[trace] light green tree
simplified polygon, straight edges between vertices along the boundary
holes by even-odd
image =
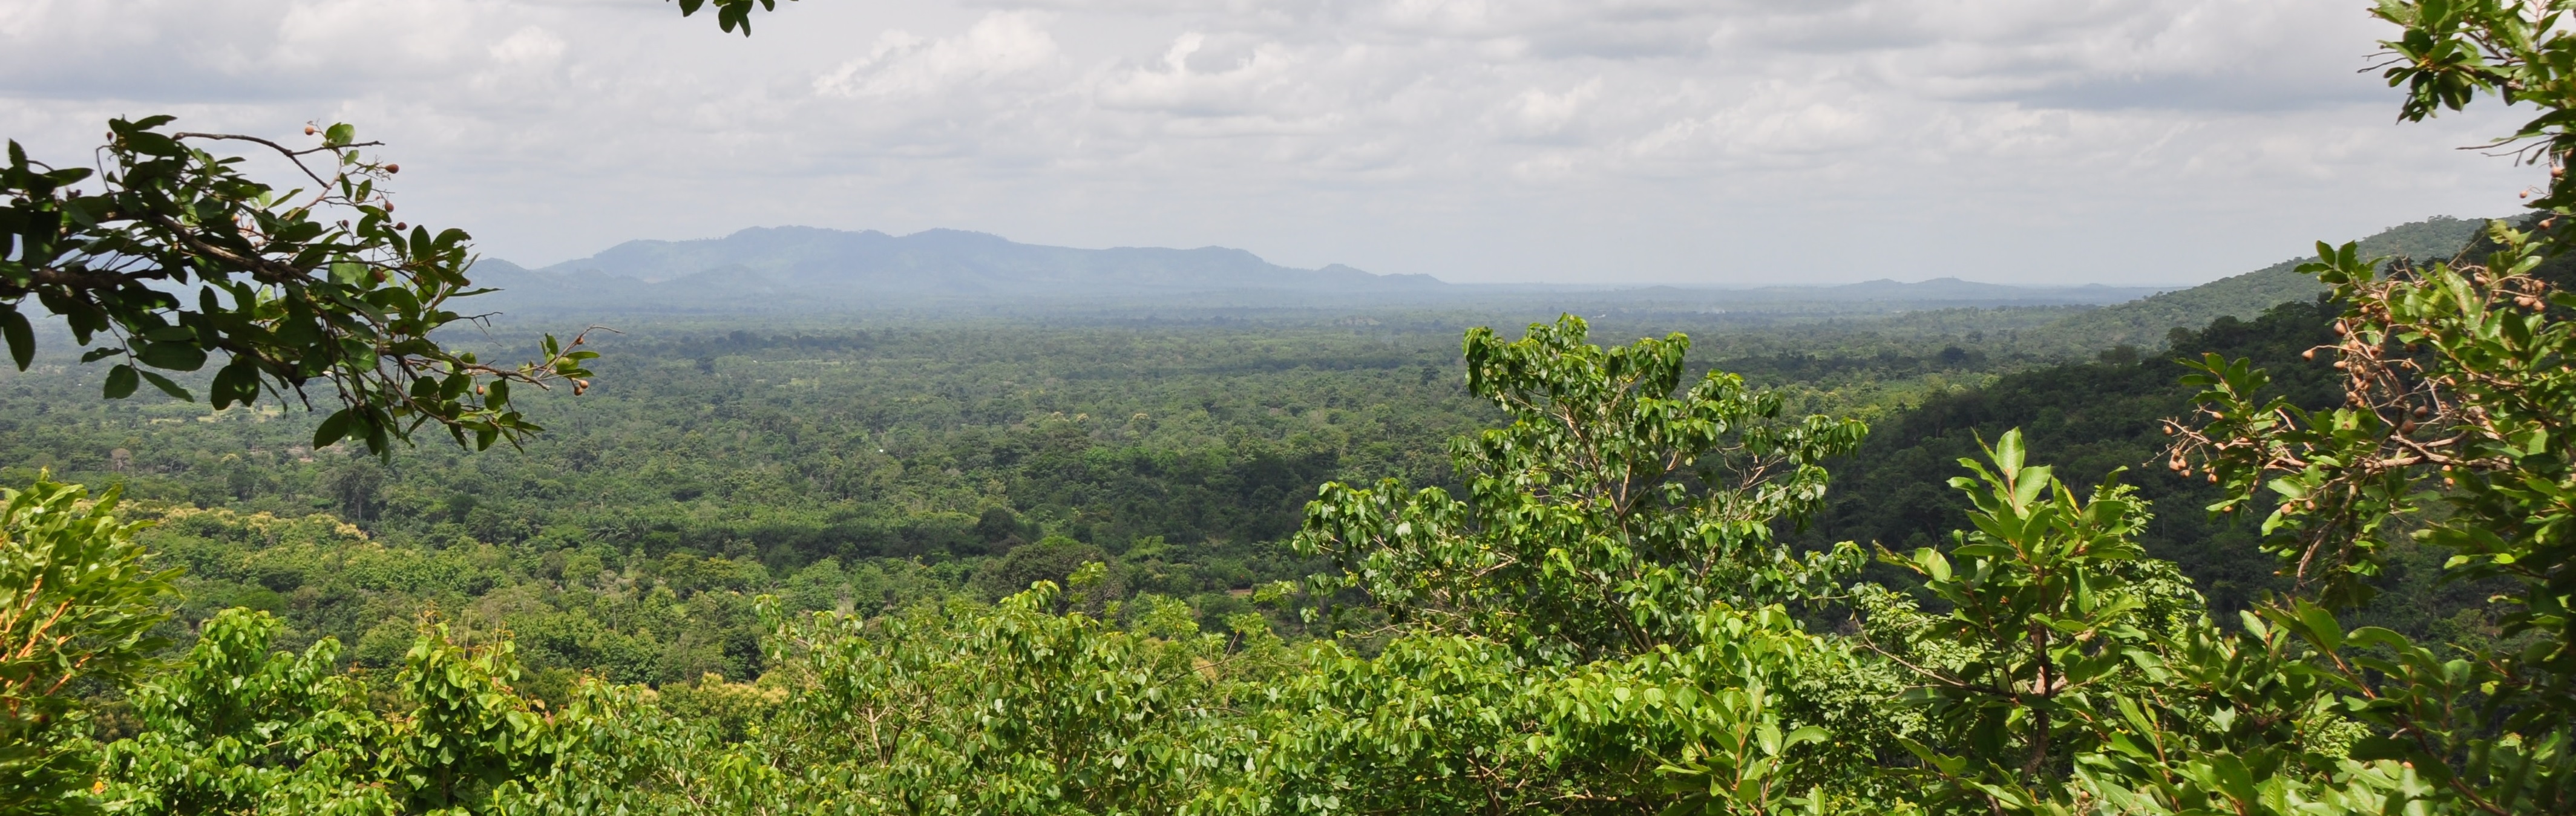
[[[1779,397],[1746,387],[1739,376],[1714,371],[1682,390],[1688,337],[1678,335],[1607,348],[1588,344],[1585,322],[1569,314],[1553,324],[1535,324],[1521,341],[1505,341],[1483,327],[1469,332],[1464,342],[1468,389],[1500,406],[1510,424],[1453,441],[1452,456],[1470,494],[1462,501],[1435,487],[1409,493],[1391,479],[1372,488],[1323,485],[1293,545],[1302,553],[1328,555],[1342,569],[1322,589],[1357,588],[1398,621],[1484,637],[1557,660],[1591,659],[1688,641],[1700,611],[1718,601],[1750,606],[1831,596],[1838,576],[1857,568],[1861,552],[1851,546],[1800,554],[1776,540],[1777,525],[1798,523],[1821,506],[1827,482],[1822,460],[1855,448],[1867,432],[1860,420],[1816,416],[1786,420]]]
[[[123,684],[140,674],[158,643],[148,634],[166,615],[161,605],[173,573],[150,568],[132,534],[142,524],[117,521],[113,513],[118,497],[114,490],[92,503],[80,487],[41,479],[26,489],[0,489],[0,811],[34,814],[94,811],[87,789],[98,761],[78,695]]]

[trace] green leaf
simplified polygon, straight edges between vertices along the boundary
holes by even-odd
[[[158,368],[180,371],[193,371],[202,367],[208,358],[206,350],[192,343],[182,342],[149,342],[136,357],[140,362]]]
[[[183,401],[194,402],[191,393],[166,377],[150,370],[134,369],[141,377],[169,396]]]
[[[316,429],[313,439],[313,447],[317,449],[326,447],[342,439],[348,434],[355,419],[354,409],[344,408],[327,417]]]
[[[2341,625],[2330,611],[2318,605],[2302,600],[2296,603],[2295,611],[2302,630],[2326,652],[2338,651],[2345,640]]]
[[[0,335],[4,335],[12,358],[17,369],[23,371],[29,367],[36,348],[30,321],[12,305],[0,307]]]
[[[111,399],[118,399],[128,397],[138,388],[140,381],[135,368],[128,364],[118,364],[109,370],[103,390],[103,397]]]
[[[2005,432],[1997,441],[1991,452],[1990,457],[1996,464],[2000,473],[2011,474],[2021,470],[2025,459],[2022,433],[2018,427]]]

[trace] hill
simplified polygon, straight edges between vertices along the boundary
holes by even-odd
[[[1529,311],[1535,320],[1563,311],[1616,311],[1661,313],[1874,314],[1931,309],[2090,306],[2124,302],[2159,290],[2134,286],[2019,287],[1941,278],[1909,283],[1885,279],[1845,285],[1739,288],[1615,285],[1459,285],[1425,275],[1375,274],[1336,263],[1313,269],[1280,266],[1242,249],[1125,247],[1086,249],[1025,244],[984,233],[939,229],[902,236],[801,227],[751,228],[714,240],[631,240],[588,257],[531,269],[500,259],[484,259],[473,268],[478,283],[502,290],[475,304],[513,312],[567,311],[709,315],[781,312],[1115,310],[1123,308],[1270,309],[1425,307]]]
[[[2072,316],[2031,333],[2040,342],[2068,343],[2088,348],[2106,348],[2118,345],[2162,346],[2174,328],[2204,326],[2221,317],[2248,320],[2279,304],[2312,299],[2326,290],[2319,282],[2296,271],[2297,266],[2313,258],[2301,257],[2191,288],[2168,292]],[[2393,227],[2358,241],[2361,254],[2419,259],[2448,258],[2460,252],[2487,220],[2438,217]]]
[[[2162,466],[2165,446],[2160,420],[2190,415],[2198,388],[2180,382],[2187,371],[2174,355],[2103,354],[2099,361],[2061,364],[2006,374],[1984,385],[1940,394],[1876,423],[1862,448],[1826,465],[1835,474],[1826,512],[1798,534],[1808,547],[1846,539],[1902,552],[1947,545],[1951,532],[1970,525],[1958,492],[1943,483],[1961,472],[1958,461],[1979,457],[1979,445],[2016,428],[2023,430],[2033,456],[2054,465],[2070,485],[2094,485],[2115,471],[2153,504],[2153,518],[2139,541],[2154,558],[2173,561],[2220,612],[2246,608],[2265,593],[2287,589],[2276,560],[2258,550],[2262,512],[2217,516],[2203,510],[2221,497],[2220,487],[2173,473]],[[2271,390],[2312,411],[2339,403],[2342,383],[2329,358],[2307,359],[2303,352],[2334,340],[2330,327],[2340,309],[2313,298],[2280,304],[2247,321],[2224,315],[2202,328],[2171,332],[2172,351],[2249,359],[2272,375]],[[2493,586],[2437,581],[2439,557],[2410,543],[2396,545],[2378,584],[2400,601],[2376,605],[2361,621],[2418,635],[2448,635],[2440,611],[2470,607]]]
[[[939,229],[899,237],[876,231],[851,232],[805,227],[749,228],[715,240],[631,240],[591,256],[531,270],[497,259],[476,264],[477,280],[504,290],[496,301],[522,307],[579,305],[700,313],[935,304],[940,302],[1068,298],[1159,298],[1208,293],[1237,293],[1257,297],[1285,294],[1366,296],[1390,291],[1437,290],[1446,285],[1428,275],[1378,275],[1338,264],[1315,269],[1284,268],[1243,250],[1219,247],[1078,249],[1017,243],[991,234]]]

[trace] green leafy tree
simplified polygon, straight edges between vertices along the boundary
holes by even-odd
[[[15,813],[76,813],[95,809],[86,797],[98,761],[88,734],[88,714],[78,695],[115,687],[137,675],[159,643],[147,633],[167,616],[160,604],[174,573],[149,567],[132,535],[143,523],[121,522],[112,514],[119,494],[113,490],[91,503],[82,487],[42,479],[25,489],[0,489],[0,811]]]
[[[570,380],[579,391],[592,353],[545,338],[543,359],[515,367],[494,366],[434,342],[432,333],[470,318],[454,309],[453,299],[475,293],[464,272],[473,259],[461,229],[436,232],[401,221],[382,183],[400,166],[364,156],[349,124],[307,129],[320,143],[300,150],[257,137],[166,131],[170,116],[109,122],[109,142],[98,151],[103,172],[36,163],[13,141],[0,176],[0,227],[17,251],[0,261],[0,327],[17,367],[25,370],[36,352],[29,307],[60,316],[89,361],[117,359],[106,376],[105,396],[126,397],[144,381],[181,400],[195,395],[163,372],[194,372],[216,364],[206,389],[214,408],[250,404],[261,398],[311,400],[308,384],[326,383],[339,406],[315,431],[316,447],[353,437],[377,452],[429,422],[481,448],[503,438],[514,442],[540,429],[510,404],[510,387]],[[240,172],[241,156],[220,156],[199,146],[220,142],[252,143],[291,163],[313,187],[281,191]]]
[[[427,623],[405,658],[405,666],[396,681],[411,708],[389,724],[386,749],[381,756],[394,789],[400,791],[414,810],[435,811],[450,809],[484,812],[499,786],[537,774],[554,764],[559,753],[550,719],[510,686],[521,674],[513,643],[506,640],[469,647],[454,643],[445,623]]]
[[[1510,425],[1453,441],[1452,457],[1469,490],[1464,502],[1435,487],[1409,494],[1393,479],[1367,489],[1329,482],[1319,492],[1294,543],[1299,553],[1329,555],[1344,573],[1326,583],[1361,589],[1396,619],[1481,636],[1560,659],[1591,658],[1687,641],[1699,611],[1720,599],[1747,605],[1830,596],[1834,576],[1856,568],[1860,552],[1848,544],[1803,556],[1775,540],[1776,525],[1796,522],[1820,507],[1828,478],[1819,461],[1854,448],[1867,433],[1860,420],[1816,416],[1784,421],[1779,397],[1746,387],[1740,377],[1713,371],[1682,391],[1688,338],[1680,334],[1607,349],[1587,344],[1585,322],[1570,314],[1510,342],[1481,327],[1467,333],[1468,390],[1499,405]]]
[[[1186,620],[1122,632],[1079,612],[1056,614],[1059,591],[1053,582],[1042,582],[991,607],[959,604],[870,620],[831,612],[780,621],[773,658],[793,665],[795,701],[764,732],[772,762],[782,772],[803,773],[865,810],[920,813],[1175,813],[1200,802],[1236,796],[1246,758],[1209,752],[1250,735],[1227,725],[1229,711],[1257,701],[1232,697],[1249,691],[1238,682],[1279,659],[1276,641],[1256,619],[1243,622],[1250,641],[1200,631]]]
[[[1942,612],[1924,613],[1913,599],[1872,587],[1858,593],[1867,648],[1903,668],[1915,683],[1901,705],[1923,717],[1921,729],[1897,736],[1917,764],[1881,772],[1882,779],[1921,779],[1920,793],[1894,798],[1938,812],[2071,813],[2369,813],[2426,801],[2427,779],[2403,763],[2352,752],[2371,732],[2338,694],[2344,686],[2311,663],[2317,646],[2296,633],[2334,621],[2314,605],[2244,614],[2240,631],[2221,630],[2204,615],[2201,598],[2169,563],[2145,558],[2135,539],[2149,512],[2128,487],[2111,480],[2080,498],[2042,466],[2030,466],[2018,432],[2006,433],[1988,452],[1992,465],[1963,459],[1975,477],[1953,480],[1972,500],[1973,531],[1963,531],[1947,553],[1922,548],[1908,557],[1882,556],[1918,573]]]
[[[2425,772],[2441,798],[2495,814],[2566,807],[2576,769],[2569,715],[2576,707],[2576,643],[2571,643],[2570,586],[2576,586],[2575,496],[2569,417],[2576,417],[2576,379],[2567,368],[2576,328],[2556,312],[2576,307],[2576,295],[2554,290],[2532,273],[2550,247],[2500,224],[2492,228],[2501,250],[2479,261],[2381,270],[2350,247],[2320,247],[2321,260],[2302,268],[2327,281],[2347,307],[2328,352],[2345,375],[2346,405],[2316,412],[2254,398],[2266,375],[2246,363],[2212,356],[2199,363],[2203,422],[2177,428],[2176,466],[2204,470],[2233,491],[2216,509],[2233,512],[2269,495],[2268,544],[2306,591],[2278,616],[2317,651],[2317,667],[2347,686],[2352,713],[2381,731],[2356,748],[2364,756],[2402,760]],[[2401,535],[2449,552],[2446,579],[2516,588],[2494,594],[2484,613],[2500,627],[2497,643],[2426,646],[2379,626],[2346,631],[2331,613],[2367,603],[2390,540]]]
[[[2314,412],[2255,396],[2268,377],[2247,363],[2212,356],[2200,362],[2201,417],[2178,425],[2173,467],[2205,473],[2232,491],[2216,509],[2231,512],[2270,504],[2267,545],[2301,583],[2301,598],[2279,604],[2275,617],[2314,649],[2313,668],[2339,683],[2344,704],[2376,733],[2355,746],[2355,755],[2404,761],[2431,789],[2413,795],[2427,803],[2492,813],[2564,811],[2576,806],[2576,635],[2576,447],[2576,373],[2570,373],[2575,297],[2538,272],[2576,243],[2576,183],[2565,171],[2576,150],[2576,34],[2569,31],[2569,2],[2387,1],[2373,13],[2403,30],[2387,47],[2384,77],[2407,92],[2400,118],[2416,122],[2489,96],[2537,111],[2520,129],[2495,143],[2548,170],[2531,231],[2491,225],[2493,252],[2452,262],[2382,268],[2351,246],[2319,246],[2319,260],[2301,268],[2328,284],[2343,307],[2334,342],[2319,347],[2344,375],[2345,404]],[[2346,630],[2333,614],[2368,602],[2390,544],[2401,537],[2447,552],[2446,579],[2499,589],[2479,613],[2498,627],[2494,642],[2424,645],[2377,626]]]
[[[373,784],[377,749],[388,734],[385,722],[367,707],[365,684],[340,668],[338,641],[325,638],[300,654],[272,649],[283,623],[267,613],[233,608],[207,622],[197,642],[170,672],[139,686],[131,697],[142,731],[109,747],[106,765],[109,782],[100,793],[111,811],[122,813],[242,814],[287,812],[394,813],[399,805],[384,786]]]
[[[2117,567],[2145,556],[2133,539],[2146,522],[2147,510],[2128,487],[2108,480],[2084,500],[2052,476],[2052,467],[2027,465],[2019,430],[2006,433],[1988,453],[1994,465],[1962,460],[1976,477],[1951,480],[1972,499],[1974,531],[1963,531],[1948,554],[1922,548],[1909,557],[1881,556],[1922,575],[1926,591],[1950,609],[1912,637],[1955,649],[1948,660],[1907,665],[1922,675],[1929,717],[1935,728],[1970,755],[1999,766],[2018,751],[2017,776],[2035,780],[2064,766],[2064,731],[2081,728],[2092,688],[2114,676],[2148,635],[2135,618],[2146,602]]]
[[[519,671],[508,643],[466,647],[453,642],[444,623],[424,622],[401,670],[383,676],[351,672],[338,663],[340,644],[326,638],[299,654],[271,650],[282,624],[267,613],[235,609],[210,620],[201,639],[165,676],[140,685],[133,697],[143,732],[109,746],[99,798],[114,812],[144,814],[238,814],[296,812],[353,814],[494,813],[529,804],[529,781],[559,778],[566,756],[597,729],[595,701],[553,716],[509,686]]]

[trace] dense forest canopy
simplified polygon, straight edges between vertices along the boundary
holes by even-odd
[[[677,629],[617,626],[581,645],[537,646],[536,634],[575,602],[556,588],[590,584],[603,569],[672,592],[671,602],[711,604],[803,581],[795,609],[880,608],[957,592],[993,599],[1097,558],[1117,565],[1120,591],[1183,598],[1208,623],[1250,607],[1240,593],[1270,581],[1301,579],[1315,567],[1283,546],[1318,483],[1393,476],[1422,484],[1456,484],[1441,444],[1495,416],[1461,387],[1453,317],[1415,329],[1379,325],[1171,324],[1159,326],[918,323],[780,334],[645,321],[603,337],[595,389],[581,397],[523,397],[550,427],[542,443],[472,454],[425,446],[389,460],[309,443],[314,419],[299,414],[152,400],[96,402],[93,370],[45,365],[0,385],[1,474],[25,482],[47,468],[59,478],[122,489],[138,513],[179,512],[144,539],[187,566],[188,605],[169,634],[224,607],[245,606],[282,615],[286,644],[337,636],[360,664],[388,665],[423,610],[443,609],[465,630],[509,626],[536,670],[606,670],[613,639],[619,682],[690,681],[711,670],[739,679],[757,665],[748,606],[704,616],[733,638],[733,658],[704,643],[663,657]],[[1784,353],[1776,339],[1702,331],[1706,344],[1750,355],[1721,363],[1805,409],[1876,415],[2035,361],[1844,333],[1839,353]],[[420,573],[448,578],[411,584],[359,578],[338,564],[242,550],[296,538],[311,555],[359,539],[388,548],[387,558],[460,562]],[[484,599],[512,587],[536,607]]]

